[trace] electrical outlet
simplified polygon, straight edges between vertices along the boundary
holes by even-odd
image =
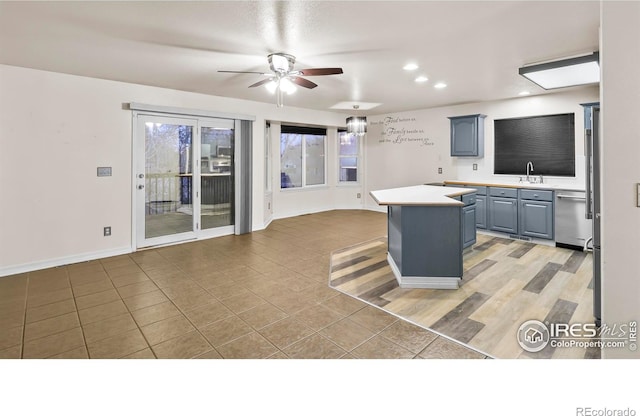
[[[478,166],[475,162],[473,165],[473,170],[476,171],[477,171],[478,167]]]
[[[357,198],[360,199],[361,197],[361,193],[357,193]]]
[[[105,227],[104,227],[103,231],[103,235],[106,236],[111,236],[111,227],[109,226]]]
[[[438,174],[442,174],[443,172],[443,170],[440,166],[438,169]]]

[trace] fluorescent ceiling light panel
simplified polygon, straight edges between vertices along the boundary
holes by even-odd
[[[447,87],[447,84],[442,82],[440,82],[436,84],[435,83],[434,88],[438,89],[442,89]]]
[[[410,64],[406,64],[403,68],[404,70],[411,71],[418,69],[418,65],[414,63],[408,63]]]
[[[546,90],[574,86],[598,83],[600,79],[599,54],[597,51],[590,55],[523,67],[519,69],[519,74],[530,80]]]
[[[423,83],[427,81],[428,81],[428,77],[424,76],[420,76],[415,79],[415,82],[419,83]]]

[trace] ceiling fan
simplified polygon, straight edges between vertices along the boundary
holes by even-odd
[[[343,74],[342,68],[313,68],[297,70],[293,70],[296,57],[291,55],[282,53],[274,53],[267,56],[272,73],[259,72],[253,71],[233,71],[223,70],[217,71],[223,73],[244,73],[266,75],[270,76],[249,86],[249,88],[257,87],[263,85],[271,92],[275,92],[277,96],[277,107],[283,107],[283,93],[292,94],[296,89],[295,85],[310,89],[317,87],[317,84],[302,77],[303,76],[313,76]]]

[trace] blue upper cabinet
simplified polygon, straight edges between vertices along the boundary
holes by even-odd
[[[484,145],[484,119],[487,115],[477,114],[464,116],[450,117],[450,125],[451,156],[464,157],[483,157]]]

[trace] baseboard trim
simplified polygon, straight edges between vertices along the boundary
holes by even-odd
[[[128,246],[118,248],[93,252],[79,254],[40,261],[4,267],[0,267],[0,277],[10,276],[11,275],[35,271],[53,267],[57,267],[67,265],[104,258],[114,256],[132,253],[132,248]]]
[[[272,220],[284,219],[298,216],[325,212],[334,210],[334,207],[326,207],[326,208],[295,211],[286,212],[273,215]]]
[[[80,254],[15,265],[0,267],[0,278],[6,276],[30,272],[43,269],[62,266],[114,256],[131,253],[137,250],[128,246],[113,249]],[[333,207],[324,209],[308,210],[287,213],[280,215],[275,215],[266,223],[262,227],[253,229],[252,231],[260,231],[265,229],[275,220],[316,213],[330,211],[338,209],[343,210],[364,210],[382,212],[386,212],[386,207],[374,207],[366,206],[362,207],[346,206],[341,207]],[[158,246],[153,246],[144,249],[160,247]],[[218,236],[211,236],[210,238],[220,237]]]
[[[461,278],[459,277],[447,277],[425,276],[403,276],[390,253],[387,254],[387,259],[391,269],[399,285],[403,289],[419,288],[430,289],[458,289]]]

